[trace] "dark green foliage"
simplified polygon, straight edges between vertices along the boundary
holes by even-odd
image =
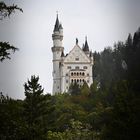
[[[93,77],[94,81],[97,81],[95,82],[100,83],[100,74],[99,74],[101,70],[100,67],[100,53],[97,53],[95,50],[93,57],[94,55],[94,61],[93,70],[93,74],[94,72]]]
[[[24,136],[25,132],[25,124],[22,118],[22,116],[23,106],[22,108],[23,101],[17,100],[12,99],[7,96],[2,95],[2,92],[0,95],[0,139],[3,140],[9,140],[18,139],[20,138],[22,140]]]
[[[140,124],[139,117],[140,117],[139,110],[140,106],[139,101],[140,103],[140,99],[139,92],[140,94],[140,89],[138,85],[140,85],[140,28],[132,37],[130,33],[125,43],[119,42],[115,44],[113,49],[108,48],[99,54],[95,52],[95,58],[94,75],[95,75],[94,79],[94,83],[97,83],[97,89],[92,85],[90,94],[94,99],[93,101],[94,105],[102,105],[101,113],[98,106],[88,115],[89,119],[89,123],[93,124],[95,131],[98,127],[98,131],[100,132],[100,139],[107,140],[124,140],[139,139],[140,128]]]
[[[81,94],[87,96],[89,96],[90,91],[88,90],[90,90],[88,85],[85,81],[81,88]]]
[[[0,20],[2,20],[7,17],[11,17],[10,16],[13,12],[14,14],[16,10],[18,10],[22,12],[24,11],[16,5],[13,4],[12,6],[5,5],[7,4],[3,1],[1,1],[0,4]],[[12,51],[13,53],[18,50],[17,48],[9,44],[9,42],[0,42],[0,61],[2,61],[6,59],[10,59],[10,55]]]
[[[2,61],[6,59],[11,59],[10,56],[11,52],[13,52],[13,53],[19,49],[11,45],[7,42],[0,42],[0,61]]]
[[[0,4],[0,20],[1,20],[6,17],[9,17],[13,12],[14,14],[16,10],[18,10],[22,12],[24,11],[16,5],[12,4],[14,5],[9,6],[3,1],[1,1]]]
[[[38,122],[42,122],[42,117],[40,116],[45,114],[43,114],[44,112],[42,106],[43,108],[44,103],[43,90],[41,86],[38,82],[39,81],[39,77],[31,76],[31,81],[28,80],[28,82],[24,84],[25,92],[25,97],[26,95],[24,106],[24,113],[26,117],[25,118],[25,119],[27,123],[27,130],[29,135],[28,135],[26,139],[32,139],[30,140],[40,137],[41,132],[39,131],[43,131],[40,128],[41,123]],[[41,112],[43,111],[43,113]]]
[[[4,96],[1,92],[0,95],[0,139],[3,140],[11,140],[16,139],[14,140],[20,139],[24,139],[25,131],[26,131],[25,127],[26,125],[24,121],[22,116],[23,114],[23,101],[17,100],[12,99],[7,96]],[[10,55],[12,51],[13,53],[18,50],[17,48],[9,44],[9,42],[0,42],[0,60],[1,62],[6,59],[11,59]],[[7,17],[8,16],[9,18],[11,14],[15,12],[15,10],[19,10],[19,11],[23,12],[21,8],[20,8],[16,5],[8,6],[4,3],[6,2],[1,1],[0,4],[0,20]]]
[[[140,87],[137,85],[140,85],[140,54],[140,31],[138,28],[138,30],[134,35],[133,40],[131,34],[130,33],[125,43],[121,43],[115,44],[113,52],[110,52],[113,54],[114,64],[114,68],[112,68],[112,72],[113,74],[112,76],[109,72],[111,78],[113,75],[113,81],[107,86],[108,85],[105,86],[107,90],[102,90],[104,94],[106,91],[110,94],[106,94],[105,98],[105,102],[107,106],[109,105],[112,109],[111,108],[111,112],[107,113],[104,117],[109,116],[109,120],[107,120],[101,125],[104,126],[101,130],[101,139],[106,140],[120,140],[124,140],[139,139],[140,127],[140,123],[139,119],[140,115],[139,113],[140,103],[139,105],[140,99]],[[103,78],[108,82],[108,80],[103,74]],[[112,100],[114,102],[109,102]],[[98,74],[102,76],[100,73]],[[101,83],[101,87],[102,89],[102,85]],[[111,100],[109,99],[111,96]]]
[[[43,95],[43,91],[42,86],[38,83],[39,79],[39,77],[33,76],[31,76],[31,80],[28,80],[28,82],[24,84],[25,91],[25,95],[26,97],[24,103],[24,111],[25,119],[27,126],[27,135],[26,139],[33,140],[38,139],[44,139],[45,136],[48,128],[47,124],[48,125],[50,121],[48,115],[50,112],[50,116],[53,110],[53,106],[51,102],[51,96],[49,95]]]
[[[94,81],[97,81],[99,84],[100,88],[102,88],[103,89],[109,87],[114,82],[122,80],[136,80],[140,79],[140,73],[139,75],[140,67],[140,38],[140,29],[138,29],[138,31],[134,34],[133,38],[130,33],[125,43],[121,42],[115,43],[113,49],[109,48],[105,48],[101,53],[94,53],[95,64],[93,70],[94,68]]]
[[[4,140],[6,139],[11,140],[16,139],[25,140],[23,139],[30,140],[45,140],[47,137],[47,131],[49,130],[53,130],[54,126],[52,129],[52,124],[54,124],[54,119],[53,113],[55,108],[53,99],[54,100],[51,95],[47,94],[48,95],[43,95],[43,90],[40,84],[38,83],[39,77],[33,76],[32,75],[31,80],[28,80],[28,82],[24,84],[25,90],[25,94],[26,98],[22,101],[18,100],[14,100],[8,97],[1,94],[0,97],[0,139]]]
[[[58,94],[52,96],[48,94],[44,96],[42,86],[38,82],[40,77],[31,76],[31,80],[24,84],[26,98],[22,101],[14,100],[4,96],[1,93],[0,102],[0,139],[43,140],[47,139],[48,140],[133,140],[131,139],[139,140],[140,128],[140,85],[140,29],[134,34],[133,38],[130,33],[125,43],[119,42],[115,44],[113,48],[107,47],[100,53],[95,52],[95,64],[93,68],[94,73],[94,82],[89,88],[86,82],[81,88],[75,83],[70,86],[68,93]]]
[[[79,85],[75,82],[71,84],[69,88],[69,93],[72,95],[79,95],[80,93],[80,89]]]
[[[137,140],[139,139],[140,127],[140,119],[139,121],[140,113],[140,97],[139,93],[136,92],[138,91],[135,91],[134,87],[137,87],[139,83],[138,81],[133,83],[132,82],[122,81],[121,83],[121,81],[116,85],[115,96],[115,102],[114,102],[112,111],[109,116],[110,116],[110,121],[108,121],[106,125],[102,131],[103,131],[101,136],[103,140],[125,140],[131,140],[135,138],[135,140]]]
[[[55,126],[55,131],[63,131],[68,127],[70,122],[68,121],[71,119],[75,119],[80,120],[84,118],[85,116],[85,112],[83,108],[76,103],[75,103],[77,99],[77,101],[79,100],[75,97],[79,97],[77,96],[72,96],[66,93],[67,94],[59,94],[54,96],[55,100],[55,104],[56,108],[54,112]]]
[[[86,124],[83,124],[82,122],[72,119],[70,120],[70,124],[69,126],[65,131],[61,132],[56,132],[48,131],[48,134],[47,139],[50,140],[89,140],[96,139],[97,135],[91,131],[90,130],[90,125]]]

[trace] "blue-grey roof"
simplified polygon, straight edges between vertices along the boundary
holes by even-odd
[[[57,16],[54,28],[54,32],[56,31],[60,31],[58,30],[63,29],[62,25],[59,21],[58,17],[58,13]]]
[[[87,43],[87,39],[86,37],[85,44],[83,46],[83,48],[82,48],[84,52],[88,52],[89,50],[88,41]]]
[[[58,17],[58,13],[57,16],[55,24],[54,31],[59,31],[59,26],[60,26]]]

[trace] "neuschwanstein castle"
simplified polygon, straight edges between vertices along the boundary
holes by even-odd
[[[72,49],[69,53],[65,55],[64,52],[64,48],[62,44],[63,38],[63,30],[62,23],[61,25],[58,18],[58,14],[56,20],[52,36],[53,42],[52,52],[53,54],[53,94],[67,92],[69,88],[70,84],[75,82],[79,84],[80,87],[85,81],[90,86],[93,82],[92,68],[93,64],[93,54],[89,49],[88,43],[86,37],[85,44],[84,42],[82,49],[78,44],[78,39],[76,39],[76,43]]]

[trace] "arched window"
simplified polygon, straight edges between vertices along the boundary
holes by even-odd
[[[82,76],[84,76],[85,75],[83,71]]]
[[[73,76],[73,72],[72,71],[71,76]]]
[[[74,73],[74,76],[76,76],[76,73]]]
[[[79,79],[77,79],[77,82],[79,82]]]
[[[79,76],[79,73],[77,71],[77,76]]]

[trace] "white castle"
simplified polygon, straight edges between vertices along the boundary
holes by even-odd
[[[89,47],[87,42],[87,38],[86,37],[85,43],[81,49],[79,45],[78,44],[78,39],[76,39],[76,44],[68,54],[64,55],[64,48],[62,44],[63,36],[63,30],[62,23],[61,25],[58,18],[58,14],[56,20],[52,36],[53,44],[52,50],[53,56],[53,94],[59,93],[63,93],[68,91],[71,83],[75,83],[75,82],[80,86],[82,86],[85,81],[89,87],[93,82],[92,68],[93,66],[93,54],[90,50],[89,52]]]

